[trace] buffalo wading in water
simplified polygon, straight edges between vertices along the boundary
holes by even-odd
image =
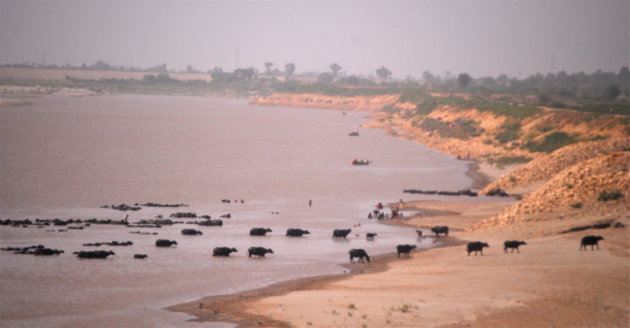
[[[436,237],[438,237],[441,235],[439,234],[444,234],[444,236],[448,236],[449,230],[448,226],[436,226],[431,228],[431,231],[435,233]]]
[[[252,228],[250,231],[250,235],[253,236],[264,236],[268,233],[273,231],[269,228]]]
[[[366,239],[369,241],[373,241],[375,237],[376,235],[377,237],[377,233],[367,233],[366,235]]]
[[[217,256],[228,257],[233,252],[237,252],[237,249],[235,248],[223,247],[217,247],[213,249],[213,256]]]
[[[410,257],[410,253],[412,250],[417,248],[417,246],[415,245],[406,244],[402,245],[398,245],[397,248],[397,254],[400,259],[401,255],[401,254],[405,257]]]
[[[336,229],[333,231],[333,235],[332,238],[335,239],[340,238],[344,239],[348,236],[347,235],[351,233],[351,229]]]
[[[367,253],[364,249],[352,249],[349,251],[350,261],[352,263],[354,262],[354,258],[359,258],[358,262],[364,262],[364,259],[366,259],[368,263],[370,262],[370,258]]]
[[[269,253],[273,254],[274,253],[272,249],[270,249],[262,247],[250,247],[248,250],[248,257],[250,257],[253,255],[260,257],[265,257],[266,254]]]
[[[291,228],[289,228],[286,233],[286,236],[295,237],[301,237],[306,234],[310,234],[311,233],[307,230]]]
[[[169,247],[173,245],[177,245],[177,242],[173,240],[158,239],[155,244],[157,248],[158,247]]]
[[[84,251],[74,252],[74,253],[78,258],[91,259],[106,259],[108,256],[116,254],[112,251],[97,250],[95,251]]]

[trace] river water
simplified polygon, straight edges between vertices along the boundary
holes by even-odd
[[[164,307],[211,295],[219,295],[266,286],[274,282],[315,275],[343,273],[349,248],[365,248],[371,255],[392,252],[399,243],[415,243],[420,247],[430,247],[429,241],[417,241],[413,229],[380,224],[366,217],[377,202],[391,202],[411,197],[401,191],[406,188],[457,190],[470,187],[472,181],[465,174],[468,164],[409,141],[388,137],[380,130],[360,129],[365,113],[282,107],[250,106],[248,100],[175,96],[110,95],[84,98],[48,96],[29,99],[30,105],[0,107],[0,219],[86,219],[93,218],[122,220],[128,214],[130,222],[183,211],[216,217],[230,212],[222,227],[199,227],[191,224],[142,229],[111,225],[93,225],[82,230],[69,230],[64,227],[27,228],[0,226],[0,247],[22,247],[39,244],[66,251],[59,256],[41,257],[0,252],[0,327],[84,327],[88,326],[217,327],[230,324],[186,322],[188,315],[166,311]],[[99,207],[103,205],[148,202],[190,205],[182,208],[143,208],[139,211],[125,212]],[[71,252],[91,249],[113,250],[116,254],[105,260],[79,260]],[[275,252],[262,259],[246,257],[249,246],[271,247]],[[133,241],[133,247],[82,247],[84,243],[119,241]],[[232,246],[239,250],[228,258],[211,257],[213,247]],[[308,229],[312,234],[302,238],[286,238],[283,233],[290,227]],[[332,241],[331,234],[334,228],[353,228],[347,241]],[[250,227],[269,227],[274,231],[265,237],[249,237]],[[176,240],[179,245],[166,249],[153,246],[158,238]],[[203,230],[203,236],[182,236],[183,227]],[[369,166],[350,166],[352,158],[373,160]],[[365,232],[379,233],[374,242],[365,241]],[[132,259],[135,253],[149,254],[145,260]],[[348,137],[348,132],[359,128],[360,137]],[[137,230],[159,235],[130,234]],[[413,195],[413,200],[429,196]]]

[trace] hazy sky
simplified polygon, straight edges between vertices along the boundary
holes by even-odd
[[[189,65],[204,71],[217,66],[230,71],[237,67],[254,67],[262,71],[267,60],[283,70],[286,63],[294,62],[297,74],[304,71],[326,71],[331,63],[338,62],[347,74],[374,74],[375,69],[383,65],[390,69],[395,77],[419,76],[427,69],[435,74],[467,72],[475,77],[502,74],[524,77],[533,73],[565,70],[569,72],[617,71],[623,66],[629,66],[630,32],[629,0],[604,0],[582,1],[553,0],[531,1],[526,0],[450,1],[446,0],[390,1],[227,1],[65,1],[16,1],[0,0],[0,63],[37,62],[78,65],[102,60],[115,65],[131,65],[145,68],[164,63],[171,69],[184,69]]]

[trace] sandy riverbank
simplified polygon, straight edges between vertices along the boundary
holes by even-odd
[[[560,235],[545,233],[545,225],[557,229],[557,222],[538,223],[535,230],[526,226],[513,229],[493,229],[477,232],[462,232],[465,228],[510,206],[515,200],[484,202],[405,202],[405,209],[419,212],[416,216],[406,219],[402,224],[420,227],[445,224],[452,228],[450,247],[436,248],[414,253],[411,259],[399,259],[391,255],[379,258],[367,265],[356,264],[350,268],[359,274],[301,280],[221,298],[208,298],[170,308],[197,316],[200,321],[230,320],[243,326],[348,327],[627,327],[630,307],[630,234],[627,228],[582,231]],[[599,251],[579,251],[580,238],[589,234],[605,236]],[[481,240],[490,243],[483,256],[468,256],[462,243],[466,240]],[[504,254],[502,246],[504,240],[525,239],[527,235],[527,245],[521,247],[521,254]],[[617,213],[618,221],[630,227],[630,217]],[[565,221],[566,227],[575,227],[579,222]],[[419,243],[433,242],[436,238],[424,238]]]

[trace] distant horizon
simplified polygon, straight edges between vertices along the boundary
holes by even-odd
[[[250,1],[166,1],[144,2],[113,1],[91,2],[63,0],[53,2],[0,0],[0,64],[33,63],[80,66],[101,60],[115,66],[150,67],[166,63],[169,69],[184,71],[189,65],[203,73],[220,66],[225,71],[250,67],[264,72],[266,61],[282,71],[288,62],[296,65],[296,73],[329,71],[329,64],[338,63],[346,75],[374,75],[377,68],[385,65],[396,79],[420,78],[425,70],[437,75],[466,73],[474,77],[498,76],[502,74],[520,79],[537,74],[616,71],[630,63],[630,8],[627,0],[578,1],[568,0],[544,1],[480,0],[462,1],[449,0],[401,1],[298,1],[272,0]]]
[[[446,72],[452,74],[448,77],[455,79],[460,74],[466,73],[474,79],[490,77],[495,78],[505,74],[508,78],[519,79],[525,79],[540,74],[544,76],[551,74],[558,74],[563,72],[569,75],[583,73],[589,75],[597,72],[618,74],[624,68],[630,67],[625,65],[616,70],[610,70],[596,69],[592,71],[583,71],[569,72],[565,71],[547,72],[537,72],[521,77],[511,76],[507,74],[503,73],[493,76],[475,76],[466,72]],[[83,63],[79,65],[64,66],[67,64],[47,63],[43,67],[42,63],[22,63],[0,63],[0,67],[9,67],[43,69],[60,69],[99,70],[88,68],[95,63],[85,63],[87,68],[82,68]],[[103,71],[118,71],[141,72],[149,74],[158,74],[161,72],[150,71],[148,70],[160,65],[154,65],[146,67],[123,65],[120,66],[112,66],[112,69],[103,69]],[[177,70],[169,68],[168,63],[161,63],[167,65],[167,73],[188,74],[200,74],[209,75],[213,72],[203,71],[198,71],[190,73],[185,70]],[[302,72],[296,71],[291,76],[304,76],[314,74],[322,74],[331,70],[323,71],[308,71]],[[235,69],[241,69],[254,68],[258,74],[266,76],[283,76],[282,71],[274,74],[268,75],[264,74],[264,69],[260,69],[255,67],[240,67]],[[373,78],[377,79],[376,74],[347,74],[342,71],[339,76],[354,76],[364,78]],[[432,72],[428,71],[435,76],[446,78],[443,73]],[[421,75],[418,77],[411,77],[411,80],[424,80]],[[402,78],[396,77],[391,80],[404,80],[407,78]],[[223,70],[229,73],[234,72]],[[51,67],[53,65],[58,67]]]

